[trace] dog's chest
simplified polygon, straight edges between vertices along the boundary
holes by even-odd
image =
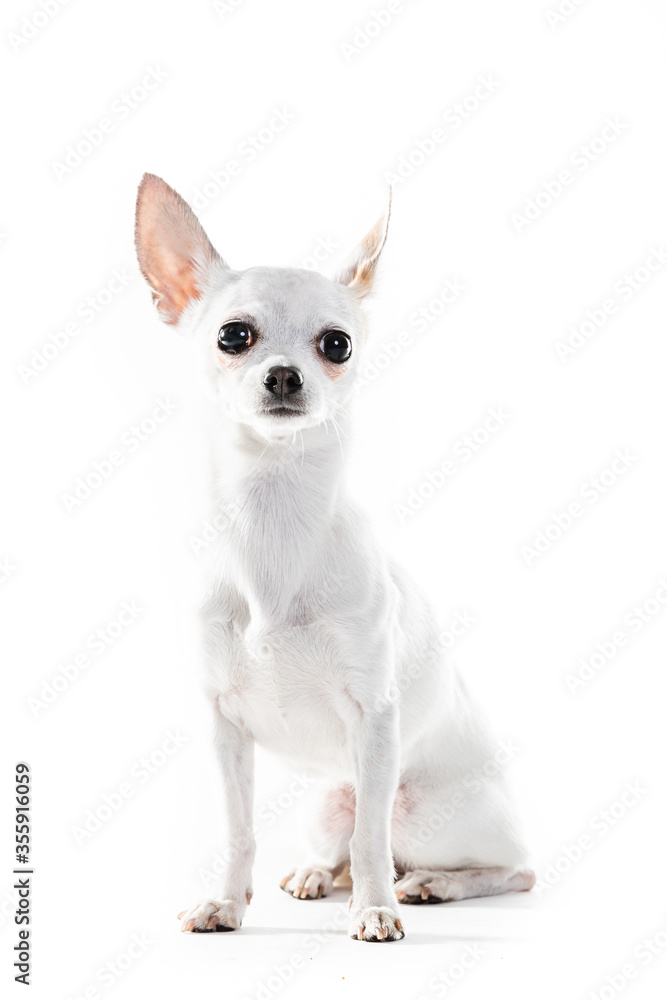
[[[352,761],[348,738],[351,708],[344,693],[343,682],[334,664],[328,661],[316,629],[304,627],[287,628],[283,625],[277,629],[266,628],[250,633],[244,641],[234,669],[222,671],[219,678],[219,704],[225,715],[246,727],[252,734],[257,743],[291,760],[297,760],[328,771],[337,770],[348,773]]]
[[[322,604],[322,595],[332,573],[335,580],[341,575],[333,569],[329,527],[332,498],[316,469],[310,469],[287,467],[268,476],[250,477],[237,486],[238,507],[230,528],[220,540],[219,565],[224,566],[226,584],[234,591],[243,623],[233,650],[221,658],[217,682],[221,711],[250,730],[257,742],[279,754],[330,768],[341,764],[347,769],[350,702],[345,695],[345,663]],[[323,575],[322,564],[329,566]]]

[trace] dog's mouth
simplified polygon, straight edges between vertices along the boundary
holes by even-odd
[[[303,415],[304,411],[301,407],[290,406],[284,403],[280,403],[273,406],[267,406],[263,407],[263,412],[267,415],[282,418],[299,415]]]

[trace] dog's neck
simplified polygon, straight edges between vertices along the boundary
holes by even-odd
[[[298,432],[286,431],[269,439],[258,434],[253,428],[227,418],[216,424],[212,442],[214,475],[216,492],[221,496],[240,491],[261,489],[264,482],[279,481],[287,488],[293,482],[292,494],[303,501],[304,488],[308,486],[310,495],[332,498],[343,478],[345,458],[344,445],[348,431],[344,421],[338,417],[335,427],[330,421]]]
[[[213,443],[214,502],[218,519],[227,525],[221,539],[225,573],[251,604],[255,617],[275,617],[283,614],[331,540],[344,483],[344,444],[346,428],[320,425],[295,434],[291,433],[266,441],[244,425],[228,422],[223,430],[218,422]]]

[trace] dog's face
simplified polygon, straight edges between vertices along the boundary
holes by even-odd
[[[388,214],[363,240],[340,275],[333,281],[315,272],[294,268],[255,267],[235,272],[217,254],[190,208],[162,179],[146,174],[138,191],[136,239],[141,270],[151,286],[160,316],[167,322],[192,332],[202,351],[208,375],[224,412],[267,439],[333,421],[349,399],[364,337],[363,297],[370,291],[379,256],[386,237]]]
[[[352,374],[358,362],[362,333],[360,310],[344,286],[338,286],[317,273],[296,269],[258,267],[227,275],[205,293],[196,327],[204,347],[208,371],[219,391],[220,404],[236,421],[249,425],[265,437],[313,426],[330,418],[344,405],[352,385]]]

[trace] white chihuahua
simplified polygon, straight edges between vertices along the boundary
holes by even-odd
[[[231,853],[234,859],[213,897],[180,914],[183,931],[237,930],[252,895],[253,837],[253,750],[255,741],[328,778],[313,821],[311,856],[282,879],[281,887],[298,899],[317,899],[331,891],[335,877],[349,864],[352,883],[350,935],[363,941],[392,941],[405,936],[396,903],[433,903],[528,889],[534,885],[495,758],[498,753],[456,673],[445,658],[433,613],[413,582],[377,546],[370,523],[346,497],[338,425],[345,426],[366,333],[361,300],[370,291],[387,231],[389,213],[368,233],[335,281],[299,268],[256,267],[235,272],[217,254],[187,203],[159,177],[146,174],[139,189],[136,225],[138,258],[163,320],[192,335],[203,363],[214,410],[211,416],[214,504],[227,525],[215,542],[204,610],[208,692],[215,718],[217,755],[222,769]]]

